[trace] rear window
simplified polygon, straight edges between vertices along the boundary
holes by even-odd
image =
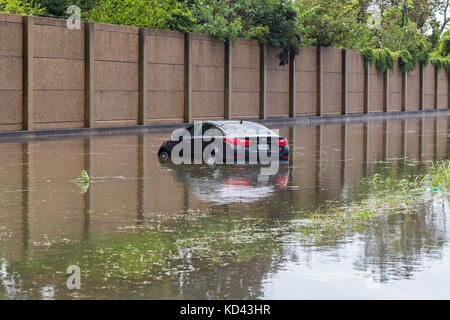
[[[250,124],[242,123],[244,124],[236,123],[229,123],[231,124],[226,124],[221,127],[229,134],[232,135],[251,135],[255,134],[260,135],[275,135],[275,133],[267,128],[263,126],[256,124]]]

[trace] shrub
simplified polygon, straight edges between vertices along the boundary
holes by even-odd
[[[444,69],[448,72],[450,72],[450,57],[441,57],[436,54],[435,54],[431,56],[430,61],[438,70]]]
[[[386,48],[380,49],[364,48],[362,52],[367,62],[372,64],[375,63],[376,67],[379,71],[393,70],[394,66],[395,59],[395,55],[390,50]]]
[[[45,14],[46,10],[38,4],[34,4],[32,1],[26,0],[0,0],[0,12],[16,14],[24,15],[28,14],[33,15],[40,15]]]
[[[439,54],[443,57],[446,57],[450,55],[450,30],[446,31],[440,40],[439,50]]]

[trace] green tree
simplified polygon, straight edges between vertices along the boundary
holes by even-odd
[[[297,8],[290,0],[249,0],[225,1],[201,0],[196,3],[195,10],[195,16],[198,23],[193,27],[193,31],[209,33],[223,39],[242,37],[252,39],[256,39],[275,47],[296,46],[299,42],[300,31],[297,19]]]
[[[300,19],[299,20],[302,25],[303,36],[302,41],[302,45],[314,45],[356,48],[358,49],[375,45],[373,31],[368,25],[370,15],[368,10],[371,4],[371,0],[356,0],[351,2],[343,0],[299,0]]]
[[[439,50],[439,54],[443,57],[448,57],[450,54],[450,30],[449,30],[447,31],[446,31],[440,40]]]
[[[67,8],[72,5],[77,5],[81,10],[83,14],[93,8],[100,0],[31,0],[35,5],[39,5],[44,8],[46,8],[47,14],[57,17],[66,17],[68,16],[67,12]]]
[[[39,5],[35,4],[31,1],[25,0],[0,0],[0,12],[7,13],[26,15],[26,14],[35,15],[40,15],[45,13],[45,9]]]
[[[126,25],[159,29],[168,29],[184,31],[188,30],[195,21],[192,17],[192,13],[187,3],[170,0],[156,1],[158,0],[100,0],[88,14],[91,21],[114,24]]]

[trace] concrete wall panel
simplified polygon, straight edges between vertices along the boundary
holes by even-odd
[[[151,91],[178,92],[184,90],[184,65],[166,64],[149,64],[148,69],[148,90]]]
[[[296,114],[300,116],[303,115],[315,115],[317,108],[317,49],[313,47],[299,49],[299,54],[296,58]]]
[[[111,25],[96,25],[94,33],[94,47],[95,71],[94,78],[95,98],[94,96],[95,106],[94,114],[95,120],[95,126],[112,126],[137,125],[139,78],[139,66],[138,62],[139,58],[139,29],[134,27]]]
[[[75,122],[72,127],[82,127],[84,122],[84,91],[34,91],[34,119],[36,123],[63,122]],[[57,127],[56,123],[54,127]]]
[[[288,117],[289,113],[289,97],[288,93],[276,92],[271,92],[267,94],[267,100],[269,108],[268,111],[268,116],[271,117]]]
[[[225,46],[223,42],[216,41],[210,36],[198,34],[193,34],[192,41],[192,55],[193,59],[192,64],[192,82],[193,90],[192,94],[193,118],[197,120],[215,118],[224,118],[224,74]]]
[[[184,95],[183,91],[149,91],[148,96],[148,108],[149,123],[176,123],[183,122],[184,111],[183,107],[184,99]]]
[[[95,118],[103,121],[132,120],[137,120],[137,110],[136,106],[138,102],[138,93],[135,91],[98,91],[96,94],[95,107],[96,105],[95,114]]]
[[[22,65],[23,43],[22,32],[23,28],[22,23],[22,17],[13,15],[0,14],[0,131],[7,131],[20,130],[22,127]]]
[[[177,64],[184,65],[184,36],[182,33],[171,31],[155,30],[151,30],[149,34],[148,41],[148,59],[149,63],[162,64]]]
[[[0,90],[22,90],[22,58],[13,56],[0,56]]]
[[[425,110],[434,109],[434,101],[435,79],[435,66],[430,63],[428,63],[428,64],[424,66],[424,80],[425,78],[424,85],[424,108]]]
[[[259,113],[259,92],[233,92],[232,100],[233,110],[233,115],[237,118],[257,118]]]
[[[232,84],[233,92],[248,92],[259,93],[259,80],[260,74],[259,69],[239,68],[233,68],[232,80]]]
[[[236,45],[232,47],[233,65],[234,68],[257,69],[259,69],[260,57],[259,58],[260,52],[260,47],[258,41],[252,40],[238,39],[236,41]]]
[[[389,70],[389,89],[388,87],[389,106],[388,111],[402,111],[402,73],[400,68],[398,62],[395,62],[394,66],[394,70]]]
[[[342,108],[342,50],[337,48],[322,48],[323,59],[323,113],[326,115],[336,115],[341,114]]]
[[[147,75],[148,81],[148,123],[177,123],[183,121],[184,111],[184,35],[180,32],[157,30],[151,30],[147,39],[148,61]]]
[[[14,23],[2,21],[0,16],[0,56],[11,56],[22,57],[22,45],[23,47],[22,30],[23,28],[21,23]]]
[[[34,46],[34,57],[68,59],[83,60],[85,55],[84,50],[85,50],[84,31],[84,24],[81,30],[73,29],[67,29],[67,26],[59,27],[35,24],[33,31],[33,35],[34,39],[39,39],[39,41],[35,41]]]
[[[253,41],[240,39],[236,41],[236,45],[232,47],[232,116],[236,118],[259,118],[259,101],[260,79],[260,47],[258,41]]]
[[[448,72],[443,69],[439,71],[439,95],[438,108],[441,109],[445,109],[450,107],[448,104],[448,83],[449,79],[448,78]]]
[[[138,62],[139,56],[139,40],[138,29],[132,28],[134,29],[124,29],[132,32],[116,32],[98,31],[94,32],[95,50],[95,59],[101,61]]]
[[[224,92],[193,92],[192,96],[195,113],[194,120],[209,119],[224,119]]]
[[[193,71],[192,80],[193,92],[213,92],[224,91],[224,67],[199,66],[194,66]]]
[[[281,66],[279,57],[278,56],[283,49],[268,47],[267,50],[267,117],[288,117],[289,113],[289,66],[287,65]]]
[[[1,99],[0,100],[0,131],[19,130],[22,126],[22,91],[4,91],[0,90]]]
[[[85,99],[84,86],[85,79],[84,74],[85,43],[84,36],[84,24],[80,30],[68,30],[65,22],[57,19],[35,19],[32,30],[33,44],[33,67],[34,77],[33,81],[34,91],[33,95],[34,123],[35,129],[77,128],[84,126],[84,103]]]
[[[379,112],[383,112],[383,99],[384,77],[384,73],[376,69],[375,64],[371,64],[370,69],[370,110],[368,110],[372,113]]]
[[[43,90],[84,90],[84,62],[79,60],[54,59],[42,58],[33,58],[34,66],[34,88],[36,91]]]
[[[419,110],[420,98],[420,73],[419,66],[418,66],[413,70],[408,72],[408,84],[407,105],[407,109],[408,111]]]
[[[360,51],[352,50],[347,50],[347,113],[363,113],[364,109],[364,60],[363,56]]]
[[[138,91],[139,86],[138,77],[138,63],[128,63],[100,61],[96,61],[95,64],[96,71],[95,74],[95,90],[101,90],[118,91],[127,90]]]
[[[194,66],[198,65],[207,66],[224,66],[224,49],[225,47],[224,42],[217,41],[211,36],[206,35],[202,34],[193,34],[192,38],[193,62]]]

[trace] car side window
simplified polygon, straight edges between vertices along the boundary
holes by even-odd
[[[211,124],[207,123],[203,123],[202,126],[202,136],[205,136],[206,132],[211,129],[212,129],[213,126]]]
[[[194,135],[194,126],[192,125],[187,128],[186,129],[189,133],[192,138]]]
[[[204,123],[202,129],[202,135],[205,137],[212,137],[221,136],[223,135],[221,131],[219,130],[217,126],[213,125],[214,124]]]

